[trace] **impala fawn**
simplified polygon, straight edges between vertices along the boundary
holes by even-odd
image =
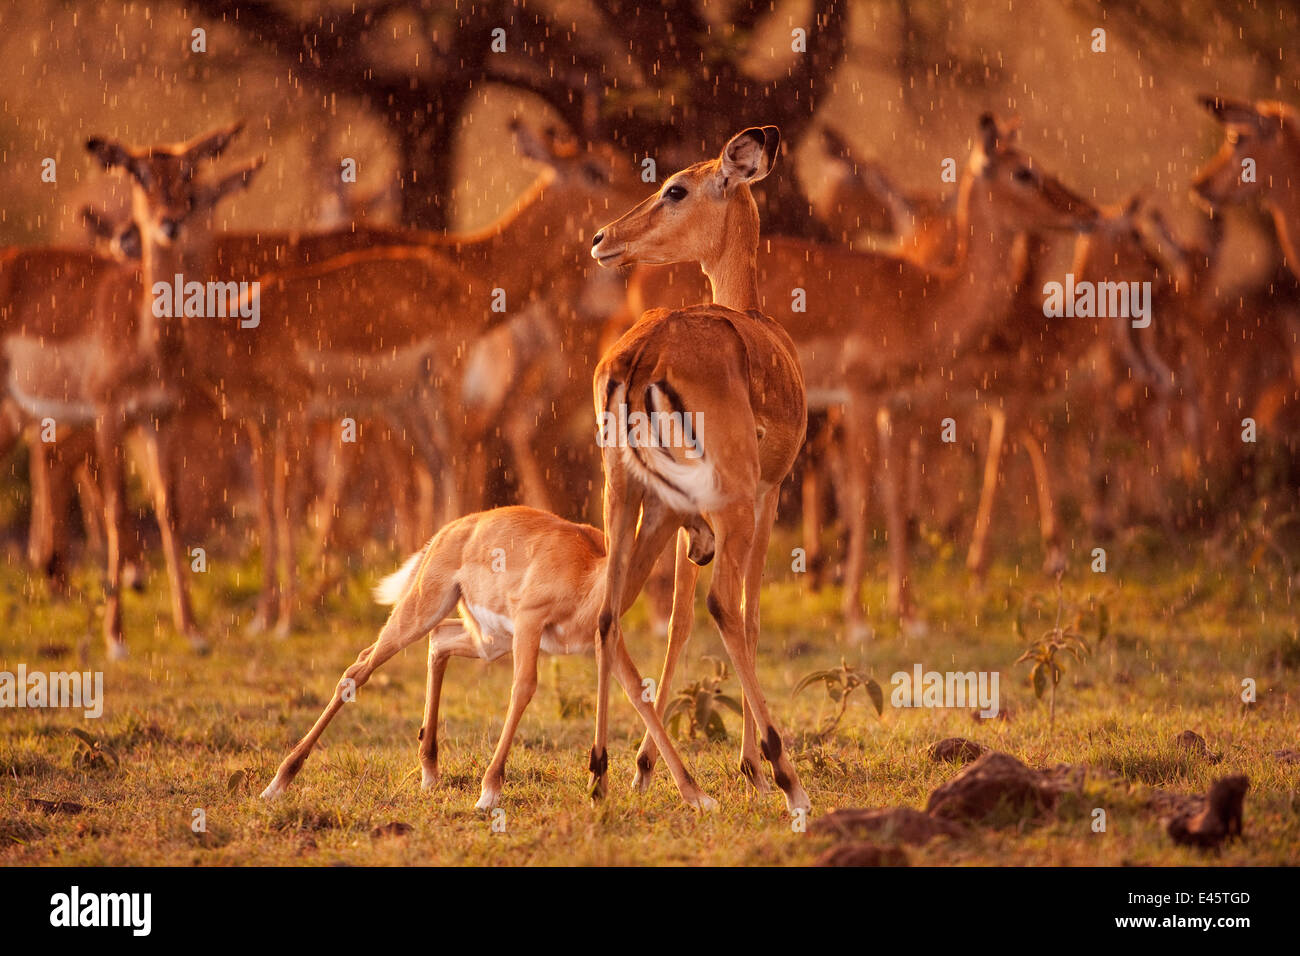
[[[424,789],[432,787],[439,780],[437,726],[443,678],[451,656],[494,660],[513,653],[514,674],[507,716],[495,751],[482,780],[478,809],[494,808],[499,801],[507,757],[514,734],[537,685],[538,654],[590,654],[604,597],[606,554],[604,538],[599,530],[520,505],[469,515],[449,523],[375,590],[378,601],[394,608],[375,642],[362,651],[340,680],[332,699],[306,736],[290,751],[261,797],[277,797],[288,788],[330,720],[384,662],[425,635],[429,636],[427,699],[418,749]],[[633,672],[619,675],[627,694],[645,720],[653,714],[653,705],[642,701],[640,677]],[[444,620],[459,606],[459,619]]]

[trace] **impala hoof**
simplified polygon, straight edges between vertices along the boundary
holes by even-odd
[[[110,661],[123,661],[129,656],[127,647],[123,640],[108,643],[107,656]]]
[[[123,585],[138,594],[144,593],[146,589],[145,576],[140,566],[134,563],[127,563],[123,565],[122,576]]]
[[[436,769],[432,769],[422,768],[421,789],[426,791],[432,789],[438,784],[440,776]]]
[[[701,813],[710,813],[717,810],[719,805],[715,799],[704,793],[700,793],[696,799],[689,804],[696,810]]]
[[[499,793],[483,792],[475,805],[475,809],[483,811],[494,809],[499,804]]]
[[[201,655],[208,655],[211,651],[211,645],[202,634],[196,631],[192,631],[186,635],[186,639],[194,653]]]
[[[260,799],[267,800],[271,800],[283,795],[286,789],[284,785],[274,779],[260,795]]]
[[[799,813],[808,813],[811,809],[811,803],[806,793],[800,788],[790,793],[785,794],[788,812],[792,815]]]
[[[907,638],[923,638],[929,635],[929,629],[928,622],[922,618],[907,618],[902,620],[900,624],[902,633]]]
[[[846,637],[847,641],[850,646],[855,646],[870,642],[874,639],[874,629],[868,624],[862,622],[849,624],[846,629]]]
[[[1067,567],[1067,561],[1064,551],[1057,547],[1053,547],[1049,551],[1044,560],[1043,571],[1047,576],[1055,576],[1064,573]]]

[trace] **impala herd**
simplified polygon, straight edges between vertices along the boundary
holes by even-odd
[[[127,434],[140,433],[178,631],[200,650],[207,645],[191,606],[181,483],[204,480],[215,449],[192,438],[196,422],[214,423],[216,453],[252,474],[263,581],[250,627],[287,635],[300,602],[297,573],[305,498],[315,498],[320,551],[337,548],[344,501],[376,511],[411,558],[375,592],[394,611],[262,795],[283,793],[334,714],[384,661],[428,635],[428,693],[419,751],[424,787],[438,780],[437,722],[443,676],[451,656],[515,660],[509,712],[477,806],[497,805],[511,739],[536,686],[538,652],[596,654],[596,725],[590,760],[592,798],[606,794],[609,677],[617,679],[646,725],[634,785],[645,790],[660,756],[688,806],[713,807],[676,752],[662,722],[677,664],[692,629],[698,567],[715,562],[706,603],[744,692],[740,774],[767,793],[766,759],[792,813],[810,805],[757,676],[761,582],[784,482],[801,458],[803,538],[815,580],[824,572],[822,520],[833,510],[844,525],[843,616],[850,641],[868,633],[862,599],[874,491],[879,493],[888,549],[888,607],[908,628],[921,629],[908,567],[917,510],[926,495],[940,524],[974,513],[967,567],[986,572],[1006,439],[1027,451],[1048,569],[1063,568],[1067,544],[1054,500],[1055,408],[1086,437],[1086,517],[1097,534],[1144,506],[1160,511],[1168,481],[1239,474],[1244,418],[1293,450],[1300,362],[1296,237],[1300,234],[1300,116],[1286,105],[1203,99],[1227,135],[1192,187],[1206,214],[1203,237],[1186,242],[1141,198],[1103,209],[1044,171],[1020,145],[1016,125],[982,115],[953,194],[906,194],[827,128],[831,184],[811,207],[838,242],[761,235],[752,187],[775,170],[782,140],[775,126],[744,129],[714,158],[672,174],[651,194],[626,156],[516,122],[515,148],[540,169],[535,182],[492,227],[451,236],[349,221],[314,232],[218,232],[214,211],[257,177],[261,158],[212,176],[240,124],[185,143],[139,148],[96,137],[86,147],[104,168],[126,173],[133,199],[124,222],[84,210],[95,249],[13,248],[0,251],[0,439],[7,450],[26,436],[32,497],[29,560],[58,579],[65,561],[74,488],[105,570],[105,632],[110,658],[126,654],[121,593],[141,556],[127,518]],[[1256,200],[1273,218],[1281,267],[1266,290],[1228,297],[1217,276],[1224,206]],[[1050,318],[1043,293],[1063,276],[1057,251],[1066,250],[1071,282],[1138,283],[1151,294],[1149,324],[1121,316]],[[621,617],[650,581],[665,599],[672,579],[667,651],[653,701],[622,639]],[[963,508],[964,457],[942,452],[941,421],[990,420],[977,502]],[[523,504],[482,511],[492,449],[504,445]],[[224,306],[194,314],[158,307],[162,288],[197,280]],[[1123,469],[1104,450],[1123,440],[1139,445],[1142,468]],[[581,523],[597,499],[597,460],[603,473],[603,532]],[[383,478],[379,496],[359,493],[356,473],[367,467]],[[339,435],[347,426],[367,434],[362,446]]]

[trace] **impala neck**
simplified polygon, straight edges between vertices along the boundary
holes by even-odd
[[[536,255],[563,249],[562,237],[554,234],[558,223],[563,223],[565,217],[558,210],[556,172],[545,168],[531,186],[513,202],[509,210],[488,226],[478,230],[451,236],[463,253],[474,255],[494,275],[520,267],[519,249],[530,249],[534,255],[528,261],[533,262]]]
[[[1300,189],[1280,189],[1273,192],[1266,204],[1272,215],[1280,246],[1288,267],[1293,274],[1300,277]]]
[[[711,283],[713,303],[738,311],[760,310],[757,283],[757,250],[759,238],[759,222],[757,208],[748,187],[742,184],[727,206],[725,215],[722,245],[711,261],[701,261],[700,266]]]
[[[158,349],[170,354],[178,351],[185,328],[191,324],[183,315],[170,318],[157,318],[154,313],[154,285],[161,282],[171,288],[180,274],[182,284],[194,281],[205,283],[211,278],[209,265],[212,237],[210,227],[198,217],[187,226],[184,240],[180,244],[164,245],[151,238],[144,238],[141,253],[141,271],[143,294],[137,311],[139,318],[137,329],[141,348]],[[144,219],[140,218],[142,238],[147,235]]]
[[[946,303],[954,313],[935,323],[936,328],[972,330],[991,319],[997,319],[1011,302],[1017,288],[1011,267],[1017,231],[1000,222],[987,188],[983,188],[980,177],[968,174],[961,183],[957,208],[958,235],[956,256],[950,275],[955,293]]]

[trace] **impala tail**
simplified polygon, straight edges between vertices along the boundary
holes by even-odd
[[[408,589],[428,548],[427,544],[424,548],[408,557],[398,570],[383,578],[373,590],[372,595],[377,603],[384,606],[395,606]]]

